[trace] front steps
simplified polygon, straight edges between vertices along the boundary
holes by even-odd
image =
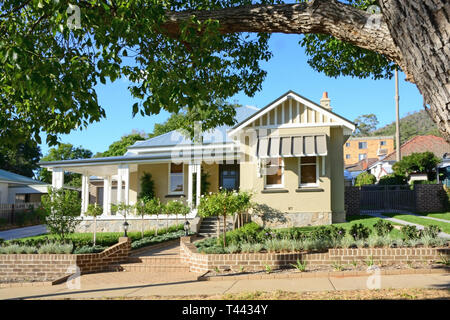
[[[207,237],[213,237],[217,236],[217,225],[219,224],[220,229],[220,233],[222,233],[223,229],[223,219],[221,216],[218,222],[216,217],[207,217],[209,218],[204,218],[201,223],[200,229],[198,233],[200,236]],[[232,220],[229,217],[227,220],[227,231],[229,231],[233,229],[233,224]]]
[[[182,273],[189,272],[189,266],[183,265],[179,257],[130,257],[127,261],[116,266],[117,267],[116,271],[137,272],[175,272]]]
[[[137,272],[160,273],[189,273],[189,266],[182,264],[179,254],[180,248],[178,244],[169,244],[168,246],[149,249],[146,251],[139,251],[130,256],[125,262],[114,265],[111,271]]]

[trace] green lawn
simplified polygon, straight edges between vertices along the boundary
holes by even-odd
[[[450,212],[445,212],[443,213],[418,213],[421,215],[436,218],[447,220],[450,222]]]
[[[443,222],[431,220],[432,219],[426,219],[419,217],[406,214],[398,213],[383,213],[383,215],[390,217],[395,218],[409,222],[425,226],[433,225],[437,225],[444,232],[450,234],[450,223]]]

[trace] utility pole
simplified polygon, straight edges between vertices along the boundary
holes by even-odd
[[[395,92],[396,110],[396,160],[397,162],[401,160],[400,145],[400,127],[399,106],[399,96],[398,75],[398,70],[396,67],[395,72],[395,88],[396,94]]]

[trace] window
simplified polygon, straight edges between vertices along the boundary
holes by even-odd
[[[351,157],[351,155],[350,154],[346,154],[345,158],[346,156],[346,159],[350,159]]]
[[[380,146],[385,146],[386,145],[386,141],[380,141]]]
[[[171,163],[169,167],[170,172],[169,183],[169,193],[175,194],[183,192],[184,180],[183,168],[183,164],[177,164]]]
[[[302,186],[317,186],[319,185],[318,178],[319,174],[318,173],[318,164],[317,157],[302,157],[300,158],[299,159],[299,174],[300,180],[299,185]]]
[[[359,154],[359,158],[358,156],[359,161],[367,158],[367,154]]]
[[[265,171],[265,187],[268,188],[278,188],[283,187],[284,183],[283,180],[284,166],[284,162],[282,158],[277,158],[273,159],[268,159],[266,162],[264,167]]]
[[[358,147],[359,145],[359,149],[367,149],[367,142],[359,142]]]
[[[344,145],[347,147],[350,147],[350,142],[348,142]]]

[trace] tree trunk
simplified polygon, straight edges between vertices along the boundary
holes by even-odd
[[[450,2],[446,0],[422,0],[418,1],[404,0],[381,0],[380,5],[387,24],[395,44],[402,53],[406,70],[411,73],[419,90],[424,97],[424,106],[446,140],[450,142],[450,19]],[[428,109],[425,104],[430,104]]]
[[[141,238],[144,238],[144,215],[141,215]]]
[[[226,217],[227,217],[225,213],[223,216],[224,223],[223,230],[223,237],[224,247],[226,247],[227,246],[226,241],[226,227],[227,229],[226,222]]]
[[[304,34],[312,33],[330,35],[338,39],[381,54],[396,63],[407,76],[407,80],[416,84],[424,99],[424,106],[431,118],[437,125],[439,130],[446,140],[450,141],[450,2],[446,0],[379,0],[383,15],[375,15],[334,0],[313,0],[305,3],[272,5],[256,5],[209,10],[174,12],[166,12],[167,19],[162,26],[165,33],[173,37],[180,37],[180,24],[194,15],[200,21],[211,19],[220,21],[219,31],[223,33],[254,32]]]
[[[96,216],[94,216],[94,239],[93,237],[94,247],[96,244],[96,237],[97,221]]]

